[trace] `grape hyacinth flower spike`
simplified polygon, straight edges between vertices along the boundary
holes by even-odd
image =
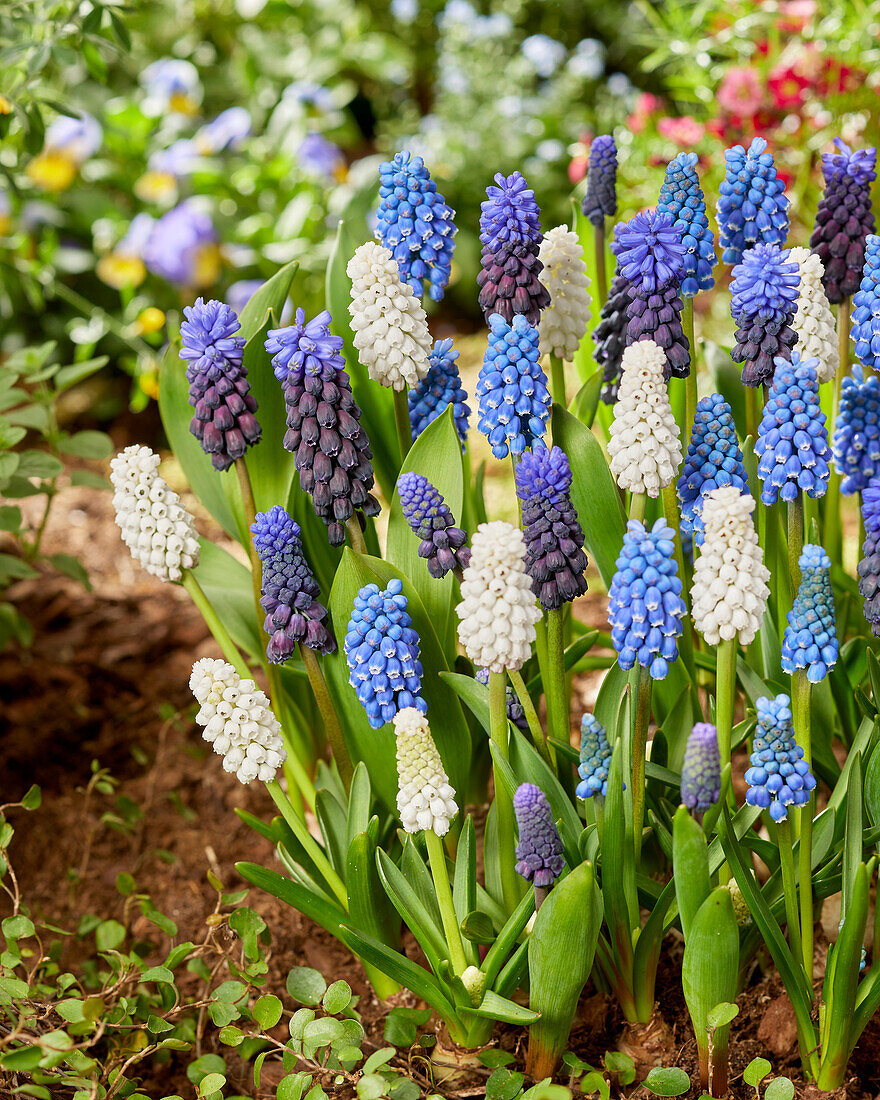
[[[775,822],[786,820],[789,806],[802,806],[810,801],[810,792],[817,786],[808,764],[803,758],[803,749],[798,745],[793,728],[789,697],[780,693],[774,699],[763,697],[756,700],[757,722],[750,759],[752,766],[745,772],[745,780],[749,787],[746,794],[746,803],[768,810]]]
[[[421,541],[418,551],[419,556],[425,559],[431,577],[440,578],[452,570],[460,574],[470,561],[470,551],[466,544],[467,535],[457,527],[453,516],[443,497],[427,478],[414,472],[406,472],[398,478],[397,488],[403,514],[413,532]]]
[[[467,436],[471,411],[467,403],[467,395],[462,385],[457,364],[459,353],[453,349],[452,338],[436,341],[429,356],[430,365],[427,374],[410,389],[407,394],[412,440],[416,439],[432,421],[444,413],[447,407],[452,406],[454,423],[463,445]]]
[[[582,202],[582,213],[595,226],[601,226],[606,216],[615,216],[617,209],[616,180],[617,168],[617,150],[613,135],[598,135],[591,142],[589,152],[587,187]]]
[[[519,841],[516,848],[516,871],[534,886],[536,893],[536,909],[565,867],[562,844],[549,802],[541,789],[533,783],[522,783],[515,792],[513,802],[519,836]]]
[[[742,145],[737,145],[725,151],[726,175],[721,184],[716,213],[723,262],[729,264],[741,264],[745,252],[760,243],[781,246],[787,238],[789,229],[788,200],[784,193],[784,183],[778,176],[772,156],[767,150],[767,141],[761,137],[754,137],[747,152]]]
[[[181,325],[181,358],[187,363],[186,374],[189,385],[189,403],[195,408],[190,429],[217,470],[224,471],[245,454],[248,446],[256,444],[261,436],[261,428],[256,419],[257,403],[252,394],[243,362],[244,338],[237,335],[240,327],[238,318],[229,307],[218,301],[198,298],[193,305],[184,308],[184,321]]]
[[[550,296],[550,304],[542,311],[539,323],[540,353],[552,355],[563,361],[572,361],[589,324],[591,304],[586,266],[577,234],[562,225],[550,230],[542,240],[538,253],[544,268],[542,279]]]
[[[721,786],[721,764],[716,726],[701,722],[695,724],[688,739],[683,762],[680,788],[681,802],[692,812],[703,814],[719,801]]]
[[[851,374],[842,380],[840,403],[832,444],[835,465],[841,476],[840,492],[846,496],[864,490],[870,480],[880,473],[880,379],[873,372],[866,380],[862,367],[856,364]]]
[[[830,381],[835,375],[838,364],[837,334],[835,328],[835,320],[823,286],[824,267],[818,255],[805,248],[791,248],[789,252],[788,261],[799,265],[799,284],[797,305],[792,324],[797,337],[795,348],[803,359],[818,358],[819,364],[817,372],[820,384]]]
[[[709,227],[704,197],[696,170],[698,157],[696,153],[681,152],[669,163],[658,199],[657,211],[671,216],[675,228],[680,234],[685,250],[681,283],[681,295],[691,299],[701,290],[710,289],[714,284],[713,269],[718,260],[714,250],[714,235]]]
[[[777,357],[790,358],[797,336],[791,326],[798,305],[799,265],[790,261],[788,252],[773,245],[760,244],[746,252],[741,263],[733,268],[731,285],[731,313],[737,325],[735,345],[730,356],[735,362],[743,363],[742,380],[745,385],[755,387],[771,382]]]
[[[538,363],[539,343],[538,329],[529,324],[524,316],[517,314],[509,324],[499,313],[489,317],[489,341],[478,379],[476,393],[479,405],[478,427],[486,436],[496,458],[504,458],[510,453],[518,456],[542,439],[550,413],[551,401],[545,374]]]
[[[604,403],[612,404],[616,401],[619,389],[623,354],[627,344],[628,309],[630,304],[629,283],[620,273],[619,264],[612,279],[607,297],[601,309],[599,323],[591,335],[595,345],[594,358],[597,364],[603,368],[603,385],[601,396]]]
[[[703,543],[702,505],[706,495],[718,487],[733,486],[743,493],[748,493],[747,474],[744,467],[731,408],[721,394],[715,393],[699,399],[687,451],[677,485],[677,493],[681,507],[681,535],[692,535],[698,547]]]
[[[880,236],[872,234],[865,239],[865,261],[860,286],[853,299],[852,326],[851,334],[855,347],[855,354],[865,369],[880,370]]]
[[[454,791],[450,784],[432,736],[427,718],[418,708],[406,707],[397,712],[393,719],[395,733],[398,779],[397,810],[405,832],[412,833],[429,830],[439,837],[445,836],[449,830],[451,821],[458,812]]]
[[[612,751],[605,728],[592,714],[583,714],[581,721],[581,738],[578,771],[580,781],[576,788],[576,796],[583,800],[597,796],[604,798],[607,794],[607,783],[611,761]]]
[[[873,635],[880,637],[880,478],[873,478],[862,491],[861,512],[865,530],[865,538],[862,550],[862,556],[858,566],[859,591],[864,600],[863,610],[865,618],[871,626]]]
[[[810,248],[818,254],[824,266],[824,284],[828,299],[833,304],[841,303],[858,289],[864,265],[866,237],[875,232],[875,222],[871,201],[871,184],[876,178],[877,148],[869,147],[854,152],[839,137],[833,140],[838,152],[822,154],[822,170],[825,181],[825,189],[817,211],[816,220],[810,240]]]
[[[826,677],[836,663],[838,655],[835,608],[830,578],[830,559],[821,546],[806,544],[800,556],[799,565],[802,578],[792,610],[788,614],[781,654],[782,670],[793,676],[797,670],[805,670],[810,683],[818,683]]]

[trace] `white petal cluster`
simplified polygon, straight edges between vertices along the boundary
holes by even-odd
[[[189,685],[200,707],[195,721],[204,728],[203,737],[223,759],[223,770],[235,774],[244,785],[255,779],[265,782],[272,780],[286,757],[278,721],[271,710],[269,700],[252,679],[242,679],[231,664],[221,659],[202,658],[193,665]]]
[[[550,304],[542,311],[539,323],[540,354],[552,354],[565,361],[572,361],[589,324],[591,304],[588,279],[581,246],[577,234],[561,224],[546,233],[539,248],[539,258],[544,266],[540,278],[550,295]]]
[[[349,306],[355,347],[371,378],[385,386],[400,391],[407,385],[413,386],[428,373],[429,355],[433,345],[423,307],[410,286],[401,280],[397,264],[389,250],[376,242],[370,241],[357,248],[347,266],[347,273],[352,282],[352,300]]]
[[[819,359],[818,378],[820,383],[830,381],[836,372],[838,360],[835,320],[822,282],[824,266],[820,257],[806,248],[797,247],[789,250],[789,261],[798,263],[800,279],[797,307],[792,326],[798,337],[796,347],[802,359],[815,357]]]
[[[458,636],[473,664],[501,673],[506,669],[518,670],[529,657],[536,637],[535,625],[541,617],[525,567],[525,547],[522,531],[505,521],[494,521],[481,524],[472,536],[470,562],[464,572],[461,588],[462,599],[457,608],[459,621]]]
[[[622,361],[622,377],[610,432],[608,449],[611,471],[620,489],[655,497],[675,479],[682,457],[679,430],[673,417],[663,372],[667,361],[664,351],[653,341],[645,340],[634,343],[624,350]]]
[[[397,807],[404,830],[410,834],[430,829],[440,838],[448,832],[451,820],[457,813],[454,790],[450,785],[425,716],[413,706],[399,710],[393,720],[395,729],[398,776]]]
[[[741,644],[749,645],[760,628],[769,593],[767,585],[770,574],[765,565],[751,514],[755,507],[755,500],[732,485],[712,490],[705,496],[702,507],[702,517],[705,529],[704,543],[696,563],[691,597],[693,622],[707,642],[713,645],[739,637]]]
[[[200,549],[193,518],[181,504],[178,494],[172,490],[158,473],[160,458],[146,446],[133,445],[126,448],[111,461],[110,479],[114,489],[113,504],[123,540],[134,558],[150,573],[165,581],[180,581],[183,569],[192,569],[198,564]]]

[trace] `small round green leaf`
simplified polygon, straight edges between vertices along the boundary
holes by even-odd
[[[784,1076],[780,1076],[773,1079],[767,1086],[764,1094],[765,1100],[792,1100],[795,1093],[795,1089],[791,1080]]]
[[[739,1009],[737,1005],[729,1002],[721,1002],[712,1008],[707,1014],[706,1020],[709,1027],[715,1029],[722,1027],[730,1023],[739,1014]]]
[[[691,1084],[688,1074],[683,1069],[672,1067],[668,1068],[660,1067],[654,1067],[649,1072],[643,1083],[648,1090],[657,1096],[666,1097],[675,1097],[683,1095],[690,1090]]]
[[[220,1073],[208,1073],[200,1082],[198,1088],[199,1095],[203,1097],[208,1096],[222,1089],[226,1082],[226,1078],[224,1074]]]
[[[235,1047],[244,1041],[246,1035],[238,1028],[230,1025],[222,1028],[219,1033],[220,1042],[229,1046]]]
[[[333,1015],[343,1012],[350,1004],[352,993],[350,986],[343,980],[338,980],[329,986],[323,998],[323,1006],[326,1012]]]
[[[318,970],[307,967],[295,967],[288,972],[286,983],[287,992],[297,1001],[306,1005],[315,1005],[319,1004],[327,988],[325,980]]]
[[[756,1089],[762,1080],[770,1073],[772,1068],[771,1064],[767,1059],[760,1057],[756,1057],[748,1064],[743,1072],[743,1079],[745,1083]]]
[[[278,997],[270,994],[258,998],[252,1009],[255,1019],[263,1029],[274,1027],[280,1020],[282,1013],[282,1003]]]

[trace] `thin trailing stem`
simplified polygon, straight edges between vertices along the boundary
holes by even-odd
[[[647,735],[651,709],[652,680],[648,670],[639,666],[637,693],[632,749],[632,759],[631,768],[634,842],[637,866],[640,857],[645,805],[645,770]]]
[[[300,651],[310,684],[324,722],[324,727],[338,771],[346,792],[350,789],[351,780],[353,775],[353,765],[342,732],[334,705],[320,666],[314,652],[305,645],[300,644]]]
[[[433,829],[424,832],[431,871],[450,959],[455,974],[460,976],[467,966],[458,920],[455,912],[453,898],[446,865],[446,859],[441,841]]]
[[[531,737],[536,748],[550,766],[555,768],[554,755],[548,741],[547,735],[543,728],[522,675],[518,670],[508,670],[510,681],[523,708]]]
[[[406,386],[400,390],[394,389],[393,396],[395,421],[402,462],[405,460],[412,444],[412,432]]]
[[[515,868],[514,819],[512,798],[499,773],[495,773],[495,801],[498,838],[498,854],[503,898],[508,914],[512,913],[519,901],[519,884]],[[490,672],[489,677],[490,701],[490,735],[502,759],[509,759],[509,731],[506,704],[506,674]]]

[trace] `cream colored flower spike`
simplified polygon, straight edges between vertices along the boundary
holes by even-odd
[[[800,278],[798,302],[792,326],[798,336],[796,347],[802,359],[816,357],[819,361],[818,378],[820,383],[828,382],[834,377],[838,364],[837,338],[834,318],[822,282],[824,267],[820,257],[806,248],[798,247],[789,250],[789,261],[798,263]]]
[[[540,279],[550,294],[550,304],[542,311],[539,323],[540,354],[553,354],[564,361],[572,361],[589,324],[591,304],[588,279],[582,249],[577,234],[562,225],[551,229],[544,237],[539,248],[539,258],[544,266]]]
[[[431,734],[427,718],[415,708],[408,707],[401,710],[394,716],[398,777],[397,809],[404,829],[408,834],[431,829],[439,838],[447,834],[452,819],[458,811],[454,791],[450,784]]]

